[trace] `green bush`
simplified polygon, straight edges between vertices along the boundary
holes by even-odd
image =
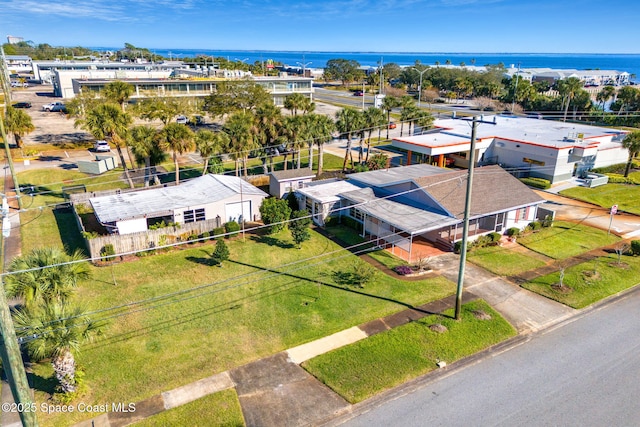
[[[103,261],[108,261],[112,259],[115,255],[115,250],[113,244],[107,244],[101,248],[100,253],[101,257]]]
[[[459,254],[461,253],[462,241],[458,241],[454,243],[454,253]],[[473,246],[474,245],[469,242],[467,244],[467,252],[469,252],[472,248]]]
[[[212,230],[212,236],[216,237],[219,236],[223,235],[225,232],[225,227],[217,227]]]
[[[93,213],[93,211],[92,206],[81,203],[79,203],[74,205],[76,212],[80,215]]]
[[[335,226],[339,224],[340,222],[340,218],[336,216],[331,216],[329,217],[328,217],[324,220],[325,226]]]
[[[539,230],[542,228],[542,223],[538,221],[535,221],[530,223],[529,222],[528,226],[530,229],[534,231]]]
[[[359,232],[363,231],[362,230],[362,224],[356,220],[350,217],[346,216],[345,215],[342,219],[343,224],[348,227],[354,229]]]
[[[640,255],[640,240],[632,240],[630,244],[630,250],[633,255]]]
[[[496,232],[493,232],[489,234],[490,237],[492,242],[496,242],[500,241],[500,240],[502,236],[500,233]]]
[[[224,229],[226,233],[229,233],[226,238],[230,238],[232,233],[236,233],[240,230],[240,226],[237,222],[233,221],[228,222],[224,224]]]
[[[541,221],[542,227],[547,228],[552,226],[553,224],[553,219],[551,215],[548,215]]]
[[[630,177],[625,177],[621,174],[616,174],[612,173],[610,174],[606,174],[609,178],[608,183],[617,184],[625,184],[640,185],[640,181],[632,178]]]
[[[204,232],[199,236],[206,241],[207,240],[209,240],[210,236],[210,232],[206,231]]]
[[[543,189],[547,189],[551,187],[551,182],[548,180],[540,178],[536,178],[531,177],[527,178],[520,178],[520,181],[526,185],[532,187]]]
[[[511,227],[506,231],[507,236],[511,237],[516,236],[520,234],[520,229],[516,227]]]
[[[94,231],[88,232],[83,230],[82,235],[84,239],[89,240],[98,237],[98,233]]]
[[[474,241],[473,246],[474,247],[482,247],[487,246],[492,243],[493,243],[492,237],[488,235],[484,235],[479,237]]]

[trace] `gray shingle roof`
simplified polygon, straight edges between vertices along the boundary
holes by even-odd
[[[278,171],[271,172],[270,175],[274,176],[278,181],[284,181],[289,179],[302,178],[311,178],[317,176],[311,169],[307,168],[302,168],[300,169],[294,169]]]
[[[260,195],[268,197],[266,193],[254,186],[235,176],[217,175],[208,174],[191,180],[176,186],[164,187],[91,198],[90,202],[100,223],[108,223],[123,220],[168,213],[176,209],[186,208],[213,203],[240,194],[241,188],[244,195]]]
[[[476,168],[474,173],[473,180],[470,218],[511,210],[543,202],[545,200],[499,166],[495,165]],[[460,219],[464,217],[466,186],[468,171],[464,170],[420,178],[413,180],[437,201],[450,213]]]

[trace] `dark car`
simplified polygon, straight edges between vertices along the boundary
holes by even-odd
[[[355,91],[353,95],[356,96],[364,96],[364,95],[363,91],[359,90]]]
[[[33,105],[29,102],[19,102],[14,104],[13,103],[13,108],[31,108],[32,106]]]

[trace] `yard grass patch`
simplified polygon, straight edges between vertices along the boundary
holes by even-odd
[[[617,236],[611,235],[607,235],[607,232],[602,230],[580,224],[562,221],[555,221],[552,227],[544,228],[536,233],[531,233],[525,236],[518,238],[517,242],[529,249],[555,259],[563,259],[581,254],[600,247],[612,244],[620,240]]]
[[[433,315],[397,328],[370,337],[353,344],[322,355],[303,363],[304,368],[351,403],[357,403],[388,389],[436,369],[436,363],[440,360],[451,363],[482,350],[516,335],[515,329],[486,303],[479,300],[463,305],[461,310],[462,320],[458,322],[450,317]],[[428,327],[438,323],[444,325],[449,331],[442,333],[434,332]],[[473,311],[483,311],[491,316],[491,320],[481,320],[475,317]],[[452,316],[454,310],[448,310],[445,315]]]
[[[614,254],[610,256],[598,258],[566,269],[563,278],[563,288],[556,288],[560,281],[560,271],[537,278],[522,285],[524,288],[577,309],[583,308],[612,295],[634,286],[640,283],[640,257],[622,256],[620,266],[618,262],[618,256]]]
[[[640,185],[614,184],[607,184],[605,185],[592,188],[580,187],[575,187],[561,191],[560,194],[569,197],[597,205],[607,209],[616,204],[619,206],[619,210],[628,212],[640,215],[640,205],[637,200],[640,200]]]
[[[218,392],[201,398],[197,400],[173,409],[165,411],[161,413],[134,424],[133,425],[137,427],[184,426],[216,426],[237,427],[244,426],[245,424],[237,394],[233,389]]]
[[[83,402],[125,401],[137,402],[154,395],[362,323],[453,294],[456,285],[442,277],[406,283],[378,272],[372,282],[363,288],[336,286],[331,273],[364,261],[313,231],[311,240],[303,244],[301,249],[295,249],[287,231],[271,236],[247,235],[246,243],[239,239],[227,241],[231,255],[222,268],[212,264],[210,255],[214,245],[191,246],[106,267],[95,267],[93,279],[79,285],[78,299],[89,304],[91,310],[105,310],[93,316],[94,320],[105,318],[109,321],[103,339],[84,346],[77,359],[86,372],[87,394],[81,398]],[[68,424],[87,418],[87,414],[49,415],[46,424]],[[38,370],[39,381],[44,384],[51,379],[51,370]],[[41,402],[47,399],[47,390],[36,389],[36,399]]]
[[[496,246],[490,246],[474,249],[468,255],[468,260],[473,263],[497,275],[504,276],[513,276],[539,267],[545,264],[543,261],[527,255],[504,247]]]

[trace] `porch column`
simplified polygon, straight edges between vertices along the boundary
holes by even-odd
[[[412,164],[412,151],[410,150],[408,150],[407,157],[407,166]]]
[[[413,235],[413,233],[412,232],[410,235],[410,244],[409,248],[408,263],[411,264],[412,254]]]
[[[438,154],[438,167],[444,167],[445,165],[445,163],[444,154],[440,154],[439,156]]]
[[[364,238],[365,238],[366,234],[366,213],[363,213],[363,229],[361,237]]]

